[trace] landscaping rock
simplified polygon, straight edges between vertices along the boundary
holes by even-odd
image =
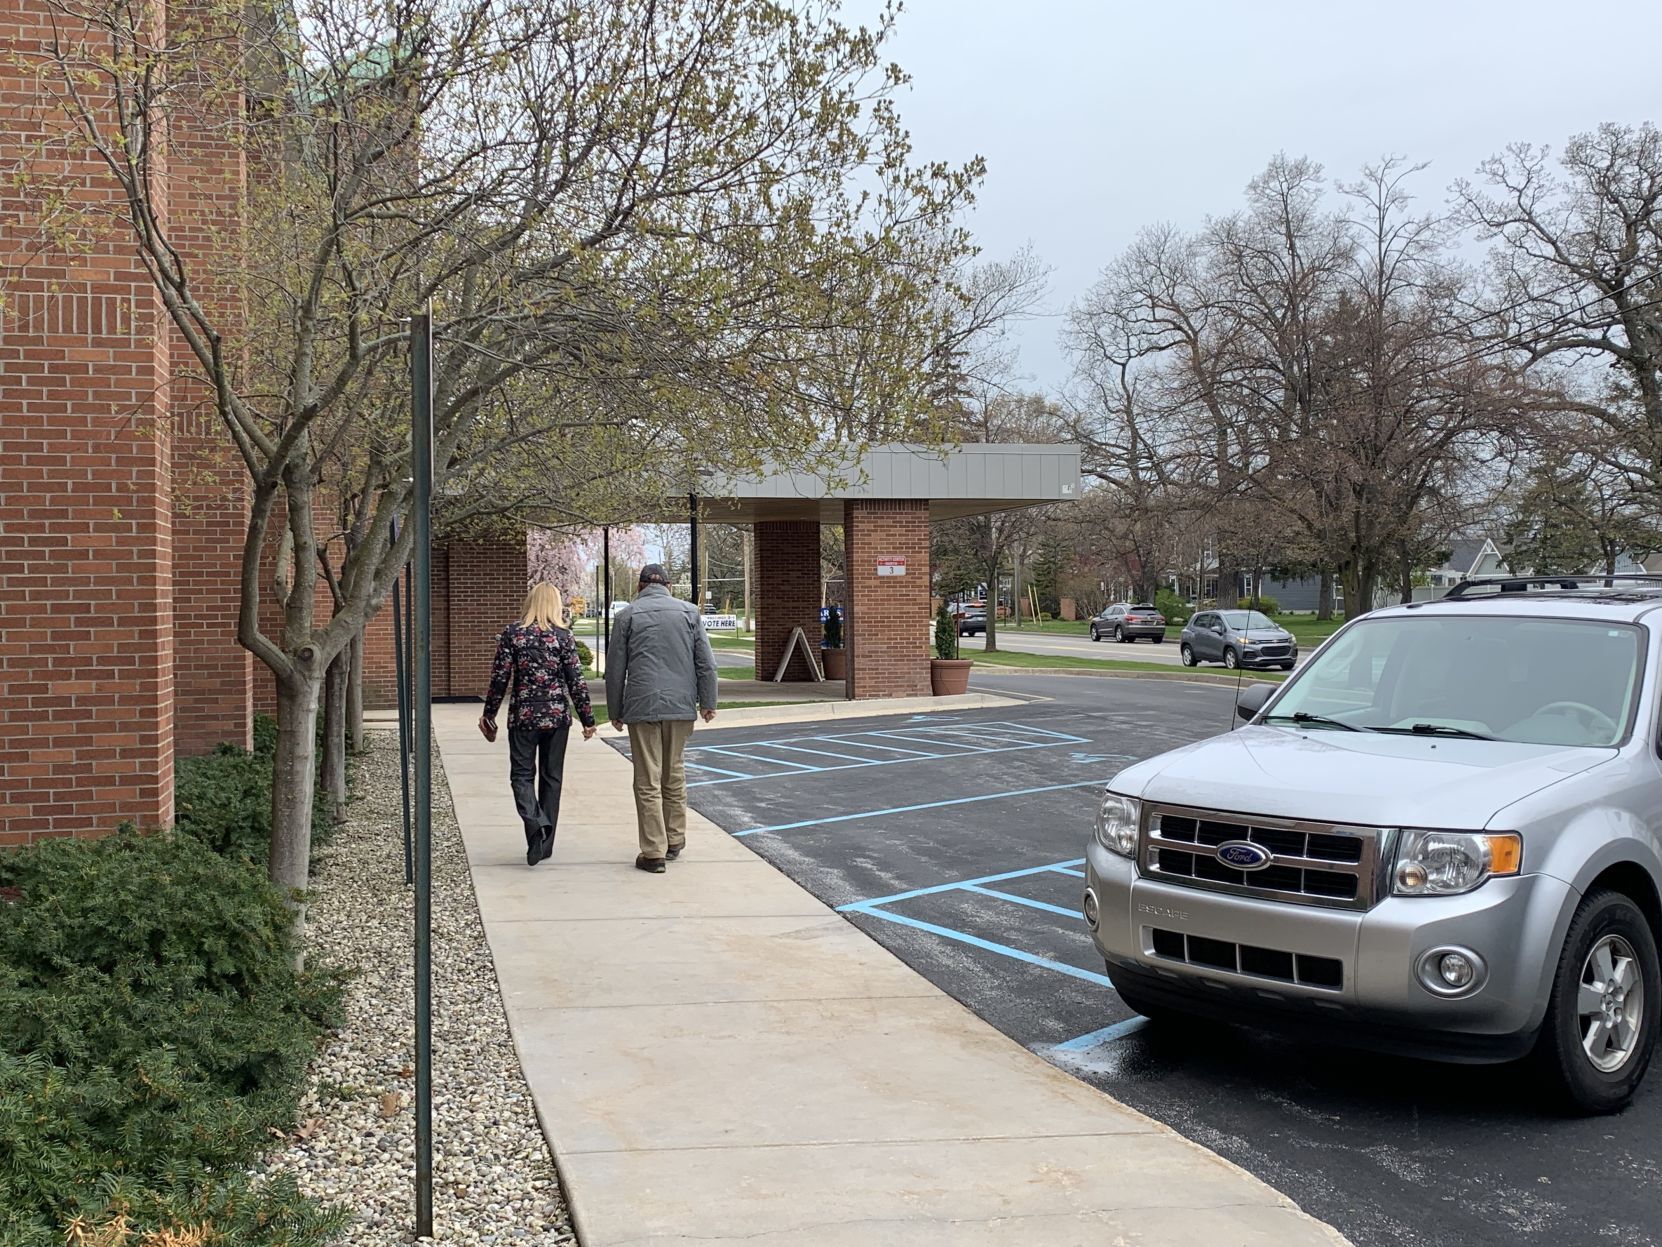
[[[376,1247],[412,1239],[414,1196],[414,1080],[413,893],[404,884],[397,736],[376,732],[373,752],[360,763],[348,821],[314,860],[309,956],[347,972],[346,1022],[318,1054],[300,1116],[303,1125],[269,1162],[272,1169],[293,1171],[305,1193],[352,1208],[357,1220],[341,1241],[347,1247]],[[435,748],[432,858],[435,1238],[445,1244],[515,1243],[546,1247],[576,1242],[508,1029],[492,961],[476,905],[469,869]]]

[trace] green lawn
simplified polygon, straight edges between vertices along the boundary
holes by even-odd
[[[1175,675],[1186,670],[1173,664],[1091,659],[1060,655],[1035,654],[1011,651],[1000,651],[989,654],[979,651],[964,651],[964,656],[972,658],[978,664],[1011,668],[1070,669],[1133,672],[1158,672]],[[1278,682],[1286,677],[1280,672],[1245,672],[1245,678]],[[1214,674],[1223,674],[1223,668],[1217,668]]]
[[[726,650],[749,651],[754,647],[754,635],[742,632],[717,632],[708,634],[712,648]]]
[[[756,679],[754,666],[734,666],[730,667],[718,667],[718,675],[721,679],[740,680],[752,680]]]

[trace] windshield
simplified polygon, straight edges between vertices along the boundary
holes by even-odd
[[[1418,615],[1357,622],[1320,652],[1272,708],[1268,722],[1291,722],[1300,715],[1306,727],[1321,730],[1318,719],[1336,720],[1334,725],[1374,731],[1491,738],[1510,742],[1570,746],[1611,746],[1625,737],[1637,696],[1642,665],[1642,632],[1635,626],[1560,619]]]
[[[1220,611],[1220,616],[1229,627],[1235,630],[1258,629],[1274,629],[1278,626],[1266,615],[1257,611],[1236,611]]]

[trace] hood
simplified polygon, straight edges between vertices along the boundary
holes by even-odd
[[[1506,806],[1616,757],[1617,750],[1256,726],[1249,726],[1130,766],[1109,782],[1114,792],[1147,800],[1228,812],[1359,825],[1483,830]]]

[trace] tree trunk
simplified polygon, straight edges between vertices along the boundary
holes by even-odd
[[[1334,578],[1331,568],[1324,567],[1319,570],[1318,579],[1317,608],[1317,620],[1322,621],[1331,621],[1334,615]]]
[[[984,652],[991,653],[997,651],[997,613],[999,601],[998,566],[996,561],[990,566],[985,608]]]
[[[347,730],[352,753],[361,754],[367,750],[367,737],[364,719],[364,705],[365,645],[364,634],[361,629],[353,639],[349,649],[349,667],[347,691]]]
[[[1219,609],[1231,609],[1239,606],[1239,575],[1240,565],[1238,556],[1231,551],[1227,551],[1220,541],[1217,550],[1217,588],[1216,601]]]
[[[1414,581],[1414,567],[1410,551],[1404,550],[1401,555],[1400,562],[1400,576],[1401,602],[1406,605],[1413,601]]]
[[[297,956],[304,956],[300,942],[305,926],[304,894],[308,887],[312,813],[316,773],[316,726],[321,681],[316,675],[303,674],[292,680],[277,680],[277,742],[273,769],[271,842],[268,871],[271,882],[285,892],[293,913]]]
[[[349,658],[349,649],[341,652],[327,667],[324,684],[323,778],[332,821],[338,824],[345,820],[347,799],[346,736],[346,710]]]

